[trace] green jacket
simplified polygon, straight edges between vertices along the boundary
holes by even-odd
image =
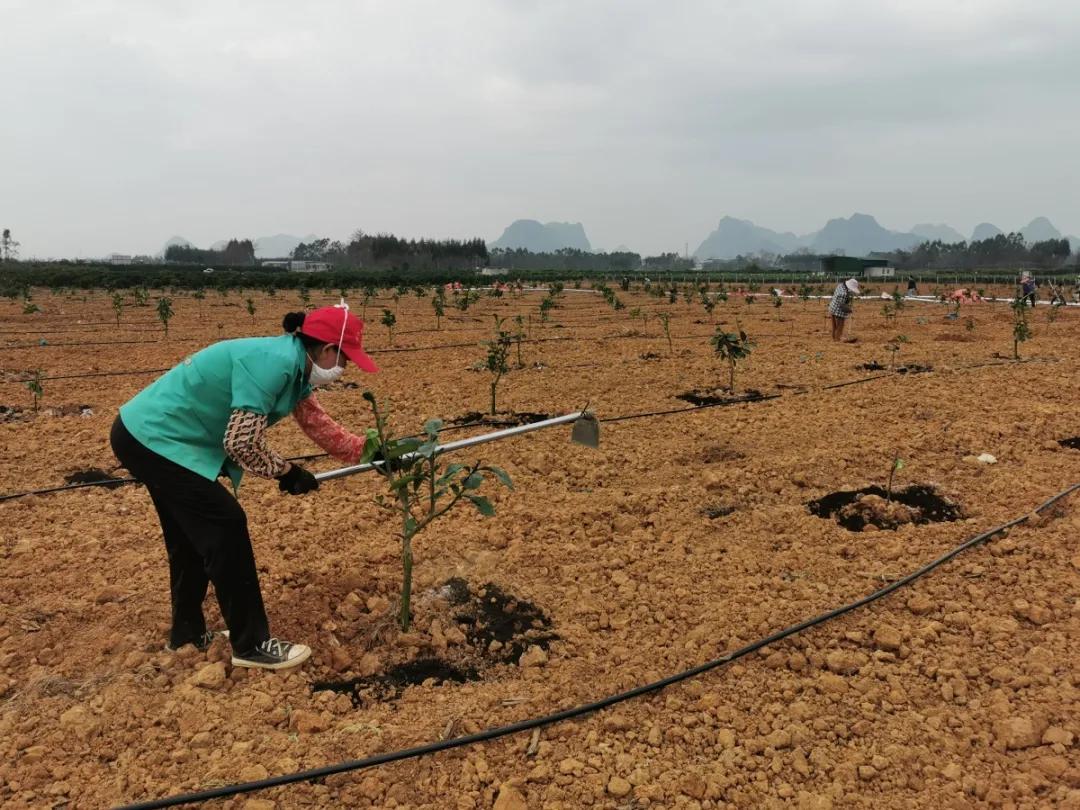
[[[235,491],[242,477],[242,470],[225,452],[223,444],[227,423],[234,409],[266,415],[271,426],[292,412],[300,401],[312,392],[305,378],[305,352],[301,340],[291,335],[277,337],[249,338],[220,341],[190,356],[144,389],[119,409],[122,421],[130,433],[150,450],[210,480],[215,480],[224,470],[231,480]]]

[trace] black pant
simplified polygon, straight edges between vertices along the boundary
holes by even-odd
[[[244,510],[226,488],[216,481],[211,481],[153,452],[132,436],[118,415],[112,427],[111,442],[116,457],[137,480],[146,485],[160,519],[170,566],[172,617],[170,644],[175,647],[198,640],[206,631],[202,607],[209,581],[213,583],[222,615],[229,630],[233,650],[240,654],[248,653],[270,636]]]

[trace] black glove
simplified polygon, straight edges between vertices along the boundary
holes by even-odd
[[[311,472],[293,463],[288,471],[278,478],[280,491],[294,495],[301,495],[319,488],[319,482]]]

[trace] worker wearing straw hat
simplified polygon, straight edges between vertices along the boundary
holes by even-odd
[[[831,299],[828,310],[831,320],[833,341],[841,341],[847,318],[852,315],[852,303],[854,299],[860,292],[860,287],[856,279],[852,278],[838,284]]]
[[[232,665],[276,670],[294,667],[310,657],[311,648],[271,636],[263,603],[245,512],[229,489],[215,479],[229,477],[235,494],[244,471],[278,481],[281,492],[299,496],[318,488],[318,480],[307,470],[282,458],[267,445],[266,428],[292,413],[305,433],[329,454],[349,464],[359,461],[365,440],[336,424],[320,406],[312,390],[339,379],[349,359],[367,373],[378,369],[362,347],[363,322],[350,312],[344,301],[339,305],[284,316],[285,335],[220,341],[182,361],[122,406],[112,428],[111,443],[118,460],[146,487],[159,516],[170,566],[172,620],[168,650],[190,643],[205,650],[217,634],[207,629],[201,606],[212,581],[233,651]]]

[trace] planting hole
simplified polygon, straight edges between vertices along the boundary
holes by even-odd
[[[937,494],[933,487],[922,485],[913,485],[900,490],[894,490],[890,501],[884,488],[872,486],[853,491],[843,491],[831,493],[807,504],[809,511],[817,517],[831,518],[850,531],[861,531],[868,527],[883,529],[894,529],[905,524],[920,524],[954,521],[964,516],[958,505]]]
[[[469,412],[449,420],[449,424],[458,425],[468,425],[508,427],[531,424],[549,419],[551,415],[546,413],[532,412],[510,412],[506,413],[500,412],[494,415],[486,415],[479,412]]]
[[[716,393],[716,388],[712,391],[694,390],[675,395],[675,398],[689,403],[696,406],[711,405],[725,405],[756,401],[764,398],[763,394],[756,390],[747,390],[740,394],[723,396]]]
[[[558,636],[552,630],[552,622],[542,610],[532,603],[507,592],[491,582],[474,588],[463,578],[454,577],[429,594],[436,598],[429,603],[437,612],[436,616],[423,616],[425,623],[436,617],[443,627],[455,626],[465,637],[465,643],[448,647],[443,643],[439,657],[427,652],[414,659],[395,664],[380,673],[364,677],[316,682],[313,686],[314,691],[327,690],[349,695],[355,705],[360,707],[365,701],[397,699],[405,688],[412,686],[435,685],[480,680],[491,666],[517,663],[523,652],[534,645],[546,650]]]

